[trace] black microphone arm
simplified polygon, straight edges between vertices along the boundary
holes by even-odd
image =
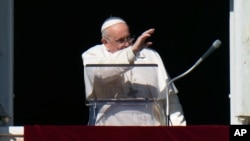
[[[173,83],[175,81],[181,78],[182,78],[191,72],[195,68],[205,59],[213,52],[218,48],[221,46],[221,42],[218,38],[217,40],[215,40],[210,48],[199,58],[193,66],[183,73],[177,76],[170,80],[167,84],[167,88],[166,103],[166,125],[169,126],[170,117],[168,116],[170,116],[169,111],[169,88]]]

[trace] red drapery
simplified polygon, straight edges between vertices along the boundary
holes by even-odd
[[[215,125],[203,126],[177,126],[173,127],[173,126],[148,127],[127,126],[129,127],[105,126],[63,126],[41,125],[43,126],[37,125],[31,126],[24,126],[24,141],[97,141],[101,140],[106,141],[104,140],[111,141],[229,141],[229,126],[219,126]]]

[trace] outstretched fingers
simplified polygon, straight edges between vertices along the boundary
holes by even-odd
[[[150,37],[151,37],[155,30],[156,29],[152,28],[150,29],[149,29],[144,32],[138,37],[133,46],[133,48],[132,46],[134,52],[137,52],[141,50],[146,47],[151,46],[153,43],[149,41],[145,41]]]

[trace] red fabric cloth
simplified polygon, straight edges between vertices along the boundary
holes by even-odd
[[[216,126],[218,125],[213,126],[209,125],[210,126],[187,126],[183,127],[183,126],[178,127],[178,126],[172,127],[165,126],[155,127],[143,127],[131,126],[127,127],[101,126],[50,126],[44,125],[42,126],[36,125],[32,126],[24,126],[24,141],[101,141],[99,140],[106,141],[166,141],[229,141],[229,126]]]

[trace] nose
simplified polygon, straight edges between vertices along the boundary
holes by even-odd
[[[123,43],[125,44],[122,45],[122,49],[126,48],[131,45],[131,43],[127,41]]]
[[[127,40],[124,45],[127,46],[131,45],[131,42]]]

